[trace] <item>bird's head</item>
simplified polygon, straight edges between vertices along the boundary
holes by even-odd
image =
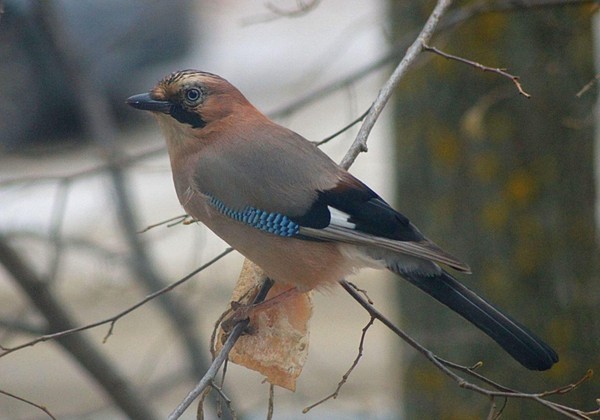
[[[127,99],[127,103],[137,109],[153,112],[163,128],[176,127],[178,131],[182,130],[192,132],[202,129],[212,122],[224,119],[239,110],[249,106],[253,108],[242,94],[231,84],[219,76],[210,73],[193,70],[185,70],[172,73],[161,80],[150,92],[132,96]]]

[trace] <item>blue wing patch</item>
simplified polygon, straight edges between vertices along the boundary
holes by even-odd
[[[299,231],[299,225],[286,216],[279,213],[265,211],[248,206],[241,211],[232,209],[220,200],[214,197],[209,195],[209,203],[218,211],[222,214],[235,220],[244,223],[260,230],[268,232],[279,236],[288,237],[296,236]]]

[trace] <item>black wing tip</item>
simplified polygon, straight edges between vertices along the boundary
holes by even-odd
[[[553,365],[559,362],[559,357],[557,353],[550,347],[544,344],[544,351],[535,358],[529,357],[522,359],[517,359],[522,365],[528,369],[538,371],[545,371],[551,369]]]
[[[480,329],[491,338],[520,364],[529,370],[542,371],[550,369],[559,359],[557,353],[548,345],[525,327],[502,312],[444,271],[440,275],[428,276],[413,272],[391,269],[416,286],[453,310]]]

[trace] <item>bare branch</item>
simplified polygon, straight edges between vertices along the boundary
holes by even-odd
[[[544,398],[553,395],[562,395],[575,389],[592,376],[590,370],[582,378],[574,383],[554,390],[537,393],[526,393],[510,389],[494,382],[474,372],[475,367],[471,368],[454,364],[446,361],[433,353],[400,329],[376,309],[359,294],[345,279],[341,285],[371,316],[381,322],[404,341],[424,356],[441,371],[455,381],[459,387],[487,396],[493,402],[494,397],[527,399],[534,401],[556,412],[573,419],[586,419],[600,414],[600,409],[587,412],[559,404]],[[481,380],[497,390],[484,388],[468,381],[463,377],[453,372],[450,368],[459,370]],[[479,362],[476,367],[480,366]]]
[[[157,223],[150,225],[143,229],[137,232],[140,233],[144,233],[154,228],[164,225],[168,227],[172,227],[179,224],[190,224],[186,221],[190,219],[188,215],[184,213],[184,215],[175,216]],[[193,218],[192,221],[193,223]]]
[[[598,73],[593,79],[581,88],[579,92],[577,92],[576,97],[580,98],[596,84],[600,78],[600,73]]]
[[[61,71],[70,82],[73,89],[73,99],[87,135],[98,148],[98,152],[108,165],[107,172],[113,192],[117,219],[123,238],[127,244],[132,256],[131,265],[134,280],[144,287],[148,294],[164,288],[166,283],[150,254],[145,243],[141,241],[136,228],[138,219],[128,174],[122,166],[113,163],[121,153],[121,147],[118,137],[116,121],[110,110],[110,104],[106,93],[100,88],[91,68],[82,66],[81,57],[86,57],[86,51],[77,47],[57,13],[56,2],[36,2],[43,19],[44,27],[52,52]],[[182,343],[187,355],[186,361],[191,367],[190,374],[200,375],[205,371],[209,357],[201,343],[193,327],[193,318],[191,310],[181,302],[175,302],[170,294],[162,294],[156,302]]]
[[[282,106],[266,114],[275,119],[282,118],[289,115],[310,104],[349,86],[398,59],[406,48],[411,37],[407,36],[404,40],[395,45],[392,50],[378,59],[334,81],[318,87],[286,105]],[[508,0],[494,3],[476,3],[469,7],[465,7],[448,14],[439,26],[439,30],[448,30],[474,17],[491,13],[520,11],[525,9],[548,8],[567,6],[577,7],[594,3],[598,0],[533,0],[518,2]],[[165,153],[166,145],[162,144],[148,150],[129,156],[122,152],[110,164],[102,163],[81,171],[55,176],[26,176],[4,180],[0,180],[0,186],[8,186],[38,182],[59,181],[65,179],[76,179],[96,175],[105,171],[113,165],[126,167],[148,158],[154,157]]]
[[[351,282],[348,282],[349,285],[353,287],[356,291],[361,293],[367,301],[370,305],[374,304],[374,303],[370,297],[368,295],[367,290],[360,288],[355,284]]]
[[[227,359],[229,353],[237,341],[249,324],[249,318],[236,323],[231,330],[226,341],[221,349],[214,359],[211,365],[199,382],[188,394],[169,416],[167,420],[175,420],[181,417],[185,411],[197,397],[203,393],[207,387],[211,386],[220,368]],[[264,301],[268,292],[273,284],[273,280],[267,278],[263,283],[259,292],[253,301],[253,305]]]
[[[265,23],[280,18],[293,18],[302,17],[316,8],[319,4],[321,0],[313,0],[306,2],[303,0],[296,0],[296,9],[286,10],[283,9],[270,2],[265,4],[265,6],[271,13],[269,14],[256,16],[247,18],[242,21],[242,25],[250,25],[260,23]]]
[[[491,401],[490,406],[490,410],[487,417],[487,420],[496,420],[500,418],[503,411],[506,406],[507,400],[506,398],[503,399],[503,403],[501,408],[499,410],[496,404],[495,398],[491,397],[493,398],[490,398]]]
[[[370,110],[370,109],[361,114],[360,116],[344,127],[336,132],[317,142],[313,142],[318,146],[320,146],[327,143],[328,142],[346,131],[358,123],[364,120],[364,119],[368,114]]]
[[[338,384],[334,392],[317,402],[303,409],[302,413],[305,414],[312,409],[317,406],[331,399],[336,399],[338,396],[340,391],[343,386],[347,381],[350,375],[355,368],[358,364],[363,355],[364,345],[366,334],[368,330],[373,324],[375,320],[375,317],[371,316],[370,320],[362,330],[362,332],[359,344],[358,353],[352,364],[343,376],[341,380]]]
[[[406,49],[413,38],[413,34],[409,34],[392,47],[390,51],[378,59],[332,82],[319,86],[288,104],[280,107],[267,114],[275,119],[285,117],[308,105],[347,87],[369,75],[398,60]],[[439,25],[438,30],[443,31],[450,30],[475,17],[498,12],[505,13],[519,11],[530,8],[547,8],[567,6],[580,6],[597,2],[597,0],[550,0],[526,1],[518,2],[508,0],[499,2],[476,2],[468,7],[464,7],[447,14]]]
[[[58,339],[58,343],[67,352],[89,373],[127,417],[150,420],[156,418],[153,411],[115,367],[93,344],[85,335],[68,335],[62,334]],[[20,255],[9,246],[1,236],[0,238],[0,262],[16,283],[44,317],[48,324],[48,331],[72,330],[75,323],[72,317],[47,285],[31,268]],[[1,355],[5,355],[15,350],[7,350]]]
[[[227,358],[229,353],[244,330],[248,326],[249,320],[244,320],[239,322],[238,322],[232,330],[222,349],[217,355],[201,380],[168,417],[168,420],[173,420],[178,419],[198,396],[203,393],[205,389],[211,386],[216,375]]]
[[[6,391],[0,389],[0,393],[9,397],[25,403],[37,408],[38,409],[42,411],[46,414],[52,419],[56,420],[56,416],[55,418],[50,411],[44,406],[35,403],[31,401],[13,394]]]
[[[519,77],[511,74],[505,71],[507,69],[493,68],[489,67],[481,64],[477,62],[466,59],[461,57],[446,53],[434,47],[429,46],[424,43],[423,49],[427,51],[432,52],[441,56],[447,59],[457,61],[469,65],[485,72],[490,72],[498,74],[502,76],[510,79],[514,83],[518,90],[520,94],[528,98],[532,97],[528,93],[524,91],[519,81]]]
[[[273,419],[274,409],[274,386],[273,384],[269,384],[269,398],[268,403],[267,420],[271,420]]]
[[[343,167],[349,167],[360,153],[367,150],[366,142],[372,128],[376,122],[381,112],[405,71],[414,61],[416,56],[426,47],[426,42],[425,38],[421,39],[421,34],[411,47],[390,78],[382,88],[376,100],[366,113],[339,132],[322,141],[324,143],[355,124],[366,117],[366,120],[361,129],[355,141],[342,162]],[[502,392],[496,392],[490,396],[493,406],[490,413],[494,413],[494,417],[500,414],[502,410],[497,410],[493,399],[495,396],[502,397],[511,397],[530,398],[530,396],[535,394],[523,394],[520,396],[518,392],[501,386],[476,373],[472,367],[470,368],[453,364],[443,360],[427,350],[423,348],[425,356],[429,358],[436,366],[451,367],[456,370],[460,370],[483,381],[487,384]],[[110,323],[110,328],[106,338],[108,338],[114,327],[117,320],[157,296],[170,290],[188,279],[202,269],[216,261],[215,259],[203,267],[182,279],[150,295],[145,299],[139,303],[114,317],[108,319],[85,327],[74,329],[55,334],[48,335],[46,339],[41,339],[34,342],[18,347],[20,348],[35,344],[40,341],[44,341],[65,336],[74,332],[105,324]],[[59,180],[68,180],[77,177],[99,172],[116,167],[124,166],[143,158],[143,157],[134,157],[121,159],[114,156],[115,160],[107,164],[76,174],[68,175],[65,177],[54,177],[46,179]],[[399,51],[396,51],[366,68],[359,76],[354,74],[355,79],[347,79],[340,81],[335,89],[345,86],[350,82],[347,80],[357,80],[356,77],[362,77],[375,69],[380,68],[384,65],[391,62],[397,58]],[[548,0],[544,1],[523,1],[524,7],[542,7],[550,5],[563,4],[587,3],[585,2],[571,2],[567,1]],[[523,95],[528,96],[522,89],[517,78],[499,69],[491,69],[476,63],[466,61],[467,64],[478,66],[484,71],[491,71],[511,78],[519,90]],[[598,410],[586,413],[553,403],[555,407],[565,411],[554,410],[561,412],[566,415],[572,414],[574,418],[585,418],[586,415],[596,415]],[[559,395],[566,392],[570,392],[586,379],[584,377],[580,381],[557,390],[545,392],[537,395],[542,398],[548,395]],[[459,376],[448,370],[447,375],[453,377],[460,385],[470,389],[475,389],[477,392],[484,393],[476,390],[482,389],[465,381]],[[435,10],[444,11],[450,1],[440,1],[429,20],[428,25],[433,18],[434,24],[439,20],[439,16],[434,19]],[[505,1],[497,3],[506,5],[506,8],[513,7],[511,4],[520,2]],[[362,345],[366,331],[364,328],[359,351],[359,356],[362,351]],[[13,183],[20,182],[27,182],[32,179],[21,179],[9,181]],[[207,387],[213,385],[214,376],[207,383]],[[230,249],[221,254],[217,259],[221,258],[232,250]],[[8,351],[0,355],[1,357],[18,348],[6,350]],[[432,27],[428,34],[427,40],[430,38],[434,28]],[[60,232],[59,224],[55,224],[56,232]],[[427,35],[426,30],[427,24],[421,33]],[[312,5],[320,3],[318,0],[313,0]],[[376,317],[371,315],[370,325]],[[373,303],[369,300],[368,302],[361,297],[368,305]],[[221,357],[225,348],[216,357]],[[227,351],[223,360],[226,360],[229,349]],[[164,146],[161,145],[160,152],[164,151]],[[234,329],[243,324],[239,323],[234,328]],[[216,373],[219,369],[221,365],[216,367]],[[304,104],[308,103],[305,96]],[[582,417],[576,417],[579,412]],[[488,12],[485,10],[478,13],[483,13]],[[270,407],[270,412],[272,416],[272,407]],[[210,373],[207,370],[205,377]],[[228,339],[233,339],[231,334]],[[271,386],[271,394],[274,388]],[[484,389],[488,393],[492,392]],[[39,177],[33,180],[39,180]],[[410,50],[415,47],[414,51]],[[472,386],[477,388],[469,388]]]
[[[86,169],[61,175],[47,176],[24,176],[0,181],[0,187],[4,187],[18,185],[45,182],[70,181],[90,176],[94,176],[105,172],[114,166],[123,167],[129,167],[140,161],[156,156],[165,154],[166,150],[166,144],[161,145],[139,153],[127,156],[124,151],[118,156],[114,157],[113,161],[96,164]]]
[[[373,103],[355,140],[344,157],[340,165],[344,168],[348,169],[360,153],[367,151],[367,139],[372,129],[396,87],[409,68],[414,62],[422,50],[424,45],[429,42],[438,23],[442,16],[450,6],[452,0],[439,0],[420,33],[417,38],[408,49],[404,57],[381,89],[377,97]]]
[[[115,325],[118,320],[142,306],[151,300],[171,290],[180,285],[233,251],[232,247],[227,249],[213,259],[176,282],[147,296],[139,302],[123,311],[109,318],[79,327],[73,328],[55,333],[42,336],[18,346],[9,348],[0,346],[3,351],[0,355],[0,358],[20,349],[32,346],[39,343],[64,337],[74,333],[90,329],[106,324],[110,324],[109,330],[103,341],[105,341],[111,335]]]
[[[300,0],[296,0],[297,5],[296,9],[289,10],[285,10],[280,8],[274,4],[269,2],[265,5],[271,12],[279,16],[286,17],[297,17],[302,16],[308,13],[314,9],[318,6],[321,0],[314,0],[307,2]]]
[[[204,402],[209,395],[212,388],[209,386],[204,389],[204,391],[200,394],[199,398],[199,402],[197,406],[196,416],[196,420],[203,420],[205,419],[204,410]]]
[[[231,399],[225,394],[221,387],[217,386],[213,380],[210,385],[210,389],[214,389],[219,395],[220,399],[220,401],[224,401],[233,419],[234,420],[238,419],[237,418],[236,412],[233,408]],[[219,412],[217,416],[218,418],[222,418],[222,412]],[[221,404],[219,404],[219,407],[221,407]]]
[[[418,38],[412,45],[392,75],[384,85],[375,101],[367,113],[363,124],[355,141],[342,161],[341,166],[348,168],[360,153],[367,150],[366,142],[371,130],[394,90],[407,69],[411,65],[430,39],[441,16],[449,6],[450,1],[440,0]],[[489,396],[494,405],[491,412],[495,418],[500,413],[493,402],[493,397],[514,397],[536,399],[534,394],[517,393],[499,385],[500,391],[491,391],[466,381],[446,367],[445,362],[404,333],[379,313],[345,281],[341,284],[356,300],[368,310],[372,317],[369,326],[377,318],[411,345],[423,354],[442,371],[453,379],[461,386]],[[197,386],[171,415],[169,419],[178,419],[192,401],[209,386],[220,366],[226,358],[224,351],[228,353],[233,346],[231,334],[224,346],[215,359],[210,371],[205,375]],[[564,409],[559,405],[543,400],[539,401],[555,411],[578,418],[575,410]],[[523,95],[528,96],[521,87],[516,77],[509,74],[499,69],[491,69],[478,65],[483,71],[493,71],[506,77],[510,77]],[[325,399],[334,398],[347,378],[346,374],[331,397]],[[361,345],[356,363],[362,352],[362,345],[367,326],[365,327],[361,341]],[[237,334],[241,327],[239,322],[231,331]],[[473,368],[461,367],[469,374],[474,373]],[[297,103],[305,104],[312,99],[304,98]],[[490,385],[495,384],[484,377],[484,382]],[[306,412],[311,409],[314,405],[306,408]],[[280,111],[284,113],[291,109]],[[355,367],[354,363],[349,372]],[[475,374],[476,378],[482,375]]]

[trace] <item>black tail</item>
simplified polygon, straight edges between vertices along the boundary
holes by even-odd
[[[558,356],[554,350],[526,328],[503,313],[445,272],[435,276],[421,274],[413,272],[405,272],[392,270],[406,279],[410,282],[459,314],[479,328],[494,340],[517,361],[527,368],[533,370],[547,370],[558,361]]]

